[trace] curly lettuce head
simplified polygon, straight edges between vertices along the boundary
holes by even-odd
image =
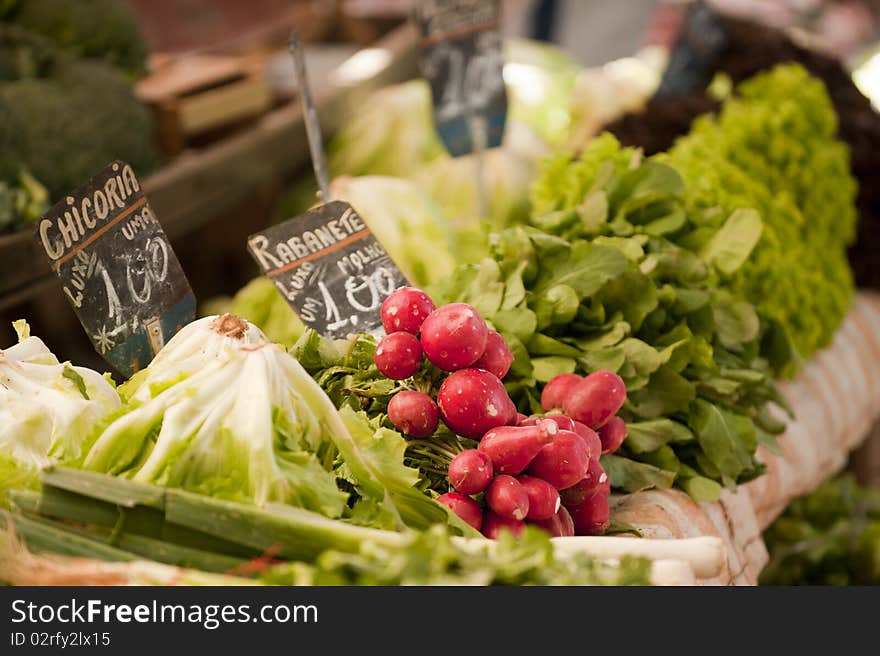
[[[853,283],[845,249],[854,240],[856,219],[856,183],[851,174],[849,149],[837,136],[837,117],[824,84],[797,64],[785,64],[743,82],[717,115],[697,118],[690,133],[678,141],[666,158],[684,177],[687,210],[701,229],[691,236],[691,243],[699,248],[724,215],[737,208],[752,207],[759,211],[765,224],[761,241],[731,282],[791,339],[802,359],[827,346],[849,308],[853,292]]]

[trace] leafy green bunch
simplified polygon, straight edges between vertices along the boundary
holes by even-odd
[[[602,368],[617,372],[627,384],[628,398],[621,413],[628,426],[628,437],[619,453],[602,459],[613,485],[626,491],[677,485],[699,499],[717,499],[721,488],[752,479],[764,470],[754,456],[758,443],[772,444],[784,425],[771,410],[771,401],[784,405],[760,348],[761,323],[753,305],[718,283],[723,272],[733,273],[747,259],[761,232],[762,222],[756,211],[745,209],[733,211],[723,221],[715,239],[708,240],[698,252],[681,246],[671,239],[688,225],[682,179],[672,167],[621,147],[609,134],[594,141],[577,161],[563,155],[546,161],[532,191],[535,211],[532,226],[510,228],[492,237],[491,256],[476,264],[463,266],[431,293],[436,302],[461,301],[472,303],[506,338],[516,359],[505,381],[521,412],[539,411],[540,386],[556,375],[567,372],[588,373]]]
[[[679,140],[663,159],[675,167],[685,181],[684,194],[688,217],[693,226],[676,241],[697,251],[714,238],[721,224],[734,209],[749,207],[758,210],[764,222],[763,232],[752,254],[737,271],[722,271],[724,285],[745,295],[773,328],[792,341],[797,359],[779,368],[785,374],[795,373],[798,362],[829,344],[850,305],[854,290],[845,248],[854,241],[856,218],[856,184],[851,174],[849,149],[837,136],[837,117],[823,82],[798,65],[785,64],[740,83],[734,96],[726,100],[718,116],[708,115],[696,119],[690,133]]]

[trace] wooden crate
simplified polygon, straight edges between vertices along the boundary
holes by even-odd
[[[153,62],[151,74],[138,82],[135,90],[138,98],[153,109],[157,120],[159,146],[164,156],[173,158],[204,135],[220,133],[224,129],[258,117],[272,108],[273,98],[262,68],[263,56],[258,54],[245,56],[225,55],[189,55],[177,57],[162,57]]]

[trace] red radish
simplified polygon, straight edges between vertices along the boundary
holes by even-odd
[[[541,399],[541,406],[546,412],[563,407],[563,402],[570,392],[573,386],[583,380],[583,377],[573,373],[564,373],[556,376],[549,381],[545,386],[542,392]]]
[[[521,425],[525,425],[524,421],[525,422],[530,420],[530,418],[525,415],[521,413],[517,412],[516,417],[516,425],[521,426]]]
[[[597,493],[589,497],[582,503],[576,506],[566,506],[573,521],[576,535],[601,535],[609,527],[610,510],[607,496]]]
[[[572,431],[559,431],[552,442],[542,447],[529,465],[527,473],[533,476],[543,479],[558,489],[563,489],[572,486],[584,477],[589,467],[590,457],[582,438]]]
[[[560,494],[552,485],[541,479],[524,475],[517,478],[528,495],[528,509],[527,520],[544,520],[553,517],[558,511],[561,506]]]
[[[559,491],[563,503],[567,506],[577,506],[582,504],[588,498],[596,493],[600,493],[606,496],[610,495],[610,481],[606,473],[597,460],[591,460],[585,477],[576,483],[571,487]]]
[[[594,430],[602,426],[619,411],[626,399],[626,388],[623,380],[613,372],[605,370],[600,370],[590,374],[571,388],[568,395],[563,401],[563,408],[566,414],[576,420],[585,424]]]
[[[470,449],[458,453],[451,461],[448,468],[448,478],[453,487],[462,494],[476,494],[486,489],[492,479],[494,474],[492,462],[488,455],[475,449]]]
[[[493,330],[489,330],[486,343],[485,350],[472,366],[478,368],[486,369],[501,379],[507,374],[514,359],[514,357],[502,335]]]
[[[561,506],[556,514],[548,519],[532,521],[528,522],[543,529],[549,533],[551,537],[570,537],[574,535],[574,525],[571,516],[565,506]]]
[[[497,539],[503,531],[511,531],[515,537],[519,537],[525,527],[525,521],[502,517],[490,509],[485,512],[482,525],[482,532],[485,537],[492,539]]]
[[[529,511],[529,498],[525,488],[517,479],[507,475],[502,474],[494,477],[486,490],[486,502],[489,508],[501,517],[518,520],[525,519]]]
[[[613,416],[608,420],[606,424],[598,429],[598,434],[602,444],[602,454],[613,453],[619,449],[626,437],[627,433],[626,425],[623,419],[618,416]]]
[[[561,430],[569,430],[573,431],[575,422],[565,415],[555,414],[550,414],[546,415],[532,415],[523,419],[518,425],[534,425],[539,421],[543,419],[552,420],[556,423]]]
[[[602,443],[598,433],[584,424],[579,422],[574,422],[574,431],[583,439],[586,446],[592,459],[598,459],[602,452]]]
[[[544,421],[535,426],[505,426],[491,430],[482,437],[478,446],[478,450],[487,454],[492,461],[495,473],[515,475],[521,473],[532,461],[541,449],[552,442],[559,431],[557,425],[551,421]]]
[[[412,334],[405,332],[394,332],[381,339],[377,346],[374,356],[374,362],[381,373],[388,378],[394,380],[401,380],[413,376],[419,369],[422,359],[422,349],[418,339]]]
[[[519,413],[517,411],[516,406],[513,402],[508,395],[508,402],[505,414],[506,422],[505,420],[504,425],[513,426],[517,425],[517,417]]]
[[[479,504],[474,499],[456,492],[450,492],[440,495],[437,499],[438,502],[450,508],[456,515],[479,531],[482,527],[483,514]]]
[[[421,327],[421,344],[427,358],[435,365],[445,371],[455,371],[472,365],[483,353],[486,347],[489,329],[485,321],[475,308],[465,303],[451,303],[436,309],[428,315]]]
[[[477,369],[464,369],[453,373],[444,380],[438,392],[437,399],[443,420],[450,429],[459,435],[479,440],[485,433],[493,428],[505,425],[511,417],[511,402],[503,385],[499,379],[488,371]]]
[[[421,326],[425,319],[435,308],[434,302],[421,290],[411,287],[401,287],[386,298],[381,307],[381,320],[386,333],[390,334],[394,332],[403,331],[414,335],[418,333]]]
[[[575,423],[569,416],[558,414],[551,414],[543,416],[545,417],[543,418],[552,420],[557,423],[561,431],[562,430],[575,431]]]
[[[428,437],[434,433],[439,423],[439,410],[436,404],[430,396],[422,392],[406,390],[395,394],[389,402],[387,412],[390,421],[397,429],[410,436],[421,438]]]

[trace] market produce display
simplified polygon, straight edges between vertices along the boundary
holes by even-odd
[[[718,79],[709,92],[646,104],[663,115],[636,128],[647,149],[622,143],[609,131],[584,141],[598,121],[639,103],[657,81],[641,61],[637,81],[600,109],[577,106],[596,101],[582,69],[553,47],[515,40],[504,46],[510,112],[504,147],[451,159],[434,133],[429,90],[424,79],[381,90],[339,131],[328,147],[332,199],[352,204],[368,228],[343,240],[312,234],[316,246],[283,262],[286,271],[309,263],[298,283],[317,287],[330,266],[351,277],[337,291],[352,295],[360,281],[337,258],[371,231],[410,282],[372,293],[381,329],[330,340],[302,323],[268,278],[255,279],[231,298],[213,299],[156,352],[150,363],[117,388],[108,375],[61,361],[19,321],[19,343],[0,352],[0,504],[0,581],[25,584],[91,581],[249,585],[630,585],[756,578],[764,552],[759,533],[790,499],[829,475],[859,437],[830,435],[836,429],[862,434],[873,419],[850,417],[876,391],[860,365],[874,356],[872,302],[855,295],[851,261],[860,209],[853,142],[839,92],[808,66],[788,63]],[[0,1],[0,229],[19,229],[109,161],[123,158],[142,174],[154,164],[149,116],[131,95],[131,79],[144,71],[144,48],[128,10],[108,9],[101,19],[120,25],[113,38],[91,37],[78,7],[67,3],[48,21],[44,2]],[[869,583],[879,579],[880,501],[845,476],[794,503],[764,535],[771,559],[761,583]],[[313,186],[286,206],[284,220],[315,204]],[[869,334],[855,356],[838,346],[852,331]],[[812,461],[806,483],[790,476],[804,457]],[[485,180],[488,212],[479,211],[478,179]],[[334,301],[327,292],[321,299],[329,319]]]
[[[515,357],[506,384],[522,412],[540,411],[540,386],[558,374],[609,369],[621,375],[631,395],[622,412],[631,429],[620,453],[602,458],[614,487],[627,491],[676,485],[700,499],[716,499],[722,488],[752,479],[763,471],[754,456],[758,443],[770,445],[784,427],[770,405],[784,405],[773,383],[774,376],[793,374],[808,355],[829,341],[849,306],[852,290],[844,251],[852,233],[854,184],[848,173],[846,147],[834,139],[835,114],[820,83],[792,64],[748,81],[726,102],[718,119],[705,119],[669,153],[646,159],[607,135],[597,138],[576,158],[564,153],[544,159],[531,191],[531,227],[512,227],[493,235],[488,258],[464,266],[432,287],[437,298],[471,304],[503,335]],[[771,161],[751,146],[769,139],[779,144]]]
[[[763,534],[770,556],[770,561],[761,575],[761,585],[877,585],[880,580],[880,491],[859,486],[852,474],[845,474],[824,483],[808,496],[795,500],[787,509]]]

